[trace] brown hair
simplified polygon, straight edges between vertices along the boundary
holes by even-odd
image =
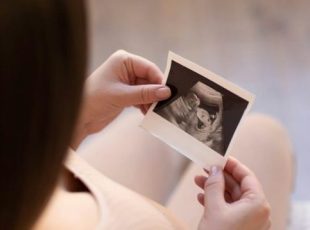
[[[83,0],[8,0],[1,3],[0,12],[0,104],[1,108],[0,117],[0,181],[1,185],[0,198],[0,229],[30,229],[44,208],[56,184],[68,146],[70,142],[79,111],[86,66],[86,18]]]

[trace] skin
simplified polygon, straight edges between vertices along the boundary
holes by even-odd
[[[161,84],[163,78],[163,74],[155,64],[143,58],[125,51],[119,50],[113,54],[86,80],[84,98],[81,112],[74,138],[72,142],[72,147],[76,148],[85,137],[90,134],[95,133],[101,130],[120,114],[125,107],[134,106],[138,108],[145,114],[152,103],[169,98],[172,93],[169,88]]]
[[[138,108],[145,114],[152,103],[166,99],[171,95],[170,89],[161,84],[163,78],[163,74],[155,64],[143,58],[125,51],[119,50],[110,56],[91,76],[86,79],[84,90],[84,95],[78,122],[71,145],[72,149],[76,149],[83,140],[89,135],[97,132],[101,130],[111,122],[125,107],[134,106]],[[94,229],[99,220],[97,203],[92,195],[86,192],[71,192],[67,190],[61,179],[60,182],[50,200],[49,204],[38,220],[33,229],[42,229],[46,230],[51,229],[72,229],[72,225],[77,230]]]
[[[198,194],[197,198],[200,204],[204,206],[204,212],[198,228],[200,230],[210,229],[215,230],[241,230],[245,229],[254,230],[262,230],[269,229],[271,225],[270,218],[270,207],[266,199],[261,186],[253,173],[249,169],[231,156],[223,170],[215,166],[211,167],[211,171],[208,176],[195,176],[195,182],[203,191],[203,193]]]
[[[157,66],[144,58],[122,51],[117,51],[104,63],[86,80],[83,104],[81,110],[79,119],[72,144],[75,149],[85,137],[102,129],[107,125],[127,106],[136,106],[145,114],[151,103],[162,100],[167,99],[171,93],[169,89],[161,84],[163,75]],[[235,159],[229,158],[226,167],[222,170],[213,166],[209,176],[197,176],[195,179],[196,184],[203,189],[202,193],[198,195],[198,200],[204,207],[204,212],[199,225],[200,230],[208,229],[217,230],[224,230],[251,229],[255,230],[266,229],[270,227],[269,213],[270,209],[260,185],[253,173],[247,168]],[[61,202],[62,198],[54,199],[51,206]],[[55,220],[57,217],[44,218]],[[76,204],[79,211],[80,204]],[[94,207],[94,213],[98,207]],[[77,198],[75,202],[80,202]]]

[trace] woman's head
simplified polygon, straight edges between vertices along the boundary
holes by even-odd
[[[34,222],[46,204],[57,181],[66,150],[71,138],[79,109],[85,73],[86,57],[86,26],[84,5],[82,0],[8,0],[1,3],[0,12],[0,101],[1,105],[0,120],[0,181],[1,185],[0,198],[0,229],[28,229]]]

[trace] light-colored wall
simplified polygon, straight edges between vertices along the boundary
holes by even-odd
[[[309,135],[310,127],[310,17],[310,1],[304,0],[272,0],[268,1],[254,0],[191,0],[137,0],[125,1],[89,0],[90,32],[90,71],[101,63],[114,51],[121,48],[141,55],[150,59],[164,69],[168,50],[171,50],[231,80],[252,91],[258,96],[253,110],[270,114],[281,120],[288,128],[294,142],[297,159],[297,189],[294,195],[294,199],[310,199],[310,180],[308,176],[310,163],[310,139]]]

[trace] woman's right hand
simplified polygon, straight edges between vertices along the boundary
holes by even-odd
[[[195,176],[195,183],[205,191],[202,193],[198,194],[198,200],[204,207],[204,212],[198,228],[200,230],[265,230],[269,229],[271,225],[270,218],[270,207],[266,199],[261,186],[253,173],[245,166],[235,159],[230,157],[224,169],[224,171],[217,167],[212,167],[209,176]]]
[[[170,98],[171,93],[170,89],[162,83],[164,75],[156,65],[146,59],[122,50],[119,50],[113,54],[86,80],[83,104],[79,119],[71,145],[73,148],[77,148],[81,141],[88,135],[92,134],[101,130],[109,124],[114,118],[118,116],[125,107],[132,106],[136,106],[145,114],[150,107],[152,103]]]

